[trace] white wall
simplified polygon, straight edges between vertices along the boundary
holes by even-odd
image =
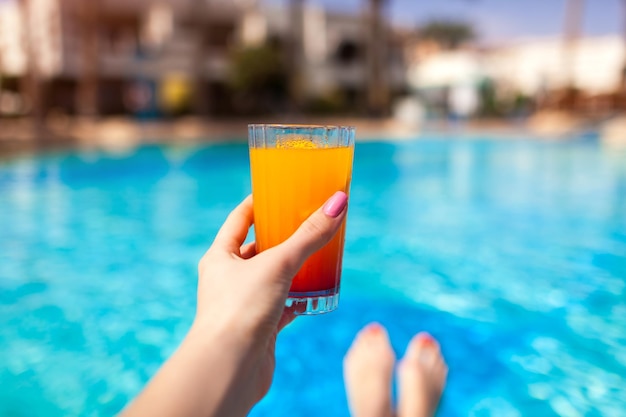
[[[571,81],[574,86],[592,94],[613,92],[619,84],[621,71],[625,57],[623,41],[617,36],[581,39],[571,50],[571,56],[566,55],[562,40],[557,38],[523,41],[511,46],[493,51],[487,54],[485,62],[485,72],[496,79],[506,81],[512,86],[527,94],[535,94],[543,88],[552,89],[564,87]]]
[[[557,89],[569,85],[570,79],[574,86],[592,94],[609,93],[615,91],[620,81],[622,67],[625,61],[626,53],[622,39],[617,36],[583,38],[573,47],[571,55],[566,55],[561,37],[523,40],[505,46],[484,51],[458,51],[444,52],[430,56],[409,68],[407,75],[409,83],[416,88],[447,85],[489,77],[525,94],[533,95],[544,89]]]
[[[19,8],[17,2],[0,2],[0,72],[11,75],[19,75],[24,73],[26,66],[26,56],[24,52],[22,41],[23,31],[23,26]]]
[[[23,17],[17,1],[0,3],[0,65],[3,72],[12,75],[21,75],[26,71],[27,59],[24,27],[30,27],[29,35],[32,48],[34,63],[42,76],[52,76],[60,71],[62,62],[62,56],[61,33],[59,7],[57,0],[31,0],[28,15]]]

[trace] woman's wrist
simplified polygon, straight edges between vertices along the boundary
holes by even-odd
[[[247,350],[234,338],[226,325],[219,325],[219,320],[215,323],[205,323],[197,321],[193,325],[177,350],[153,378],[144,391],[126,411],[129,416],[141,415],[184,416],[245,416],[255,403],[254,388],[250,386],[248,375],[254,371],[254,357],[247,354]],[[163,396],[168,396],[169,400],[161,403]]]
[[[185,340],[196,345],[203,346],[208,349],[217,345],[222,348],[219,350],[230,349],[231,353],[241,357],[241,360],[245,360],[251,353],[255,346],[255,338],[253,332],[247,330],[241,322],[240,318],[232,318],[216,315],[210,315],[206,314],[201,317],[196,317],[189,330]]]
[[[250,375],[255,373],[256,359],[249,343],[243,341],[241,337],[224,323],[217,321],[213,323],[196,320],[192,325],[179,350],[182,355],[190,361],[190,365],[205,373],[205,384],[202,389],[222,393],[221,402],[214,410],[218,411],[213,416],[245,416],[255,403],[254,388],[250,383]]]

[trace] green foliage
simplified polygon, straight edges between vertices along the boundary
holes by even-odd
[[[460,21],[446,20],[434,20],[421,27],[418,31],[419,36],[425,39],[432,40],[438,43],[443,47],[449,49],[454,49],[466,42],[473,40],[477,37],[475,30],[469,23]]]
[[[282,56],[280,52],[277,48],[267,45],[262,46],[241,48],[234,51],[232,58],[232,65],[230,73],[230,84],[234,91],[240,93],[282,95],[286,93],[288,81],[286,67]]]
[[[496,95],[496,91],[494,83],[490,80],[484,80],[479,87],[479,92],[481,107],[479,112],[480,116],[489,117],[497,116],[501,116],[501,104],[498,100]]]
[[[308,104],[308,111],[314,114],[328,115],[346,112],[347,106],[345,95],[341,91],[333,90],[334,91],[329,91],[319,95],[312,99]]]
[[[521,116],[526,115],[532,110],[534,103],[532,98],[518,91],[510,90],[498,90],[492,80],[486,79],[479,85],[479,91],[481,106],[479,112],[479,116],[486,117],[500,117]]]

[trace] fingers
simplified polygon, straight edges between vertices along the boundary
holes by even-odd
[[[298,271],[306,259],[329,242],[340,228],[346,214],[347,196],[344,192],[338,191],[321,208],[316,211],[283,243],[265,252],[271,257],[270,261],[283,273],[277,275],[283,275],[291,279]]]
[[[296,317],[295,311],[295,307],[285,307],[280,318],[279,322],[277,327],[279,332],[285,327],[293,321]]]
[[[239,253],[239,249],[245,240],[250,227],[253,223],[253,211],[252,196],[249,195],[231,212],[215,238],[213,246],[234,253]]]
[[[256,243],[254,242],[250,242],[250,243],[243,245],[240,249],[240,257],[245,260],[245,259],[249,259],[256,255]]]

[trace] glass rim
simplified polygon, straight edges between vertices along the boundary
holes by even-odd
[[[325,129],[330,130],[334,129],[341,130],[349,130],[353,131],[356,130],[356,126],[340,125],[333,125],[311,124],[294,124],[288,123],[284,124],[264,123],[256,123],[252,124],[248,124],[248,128],[261,128],[284,129]]]

